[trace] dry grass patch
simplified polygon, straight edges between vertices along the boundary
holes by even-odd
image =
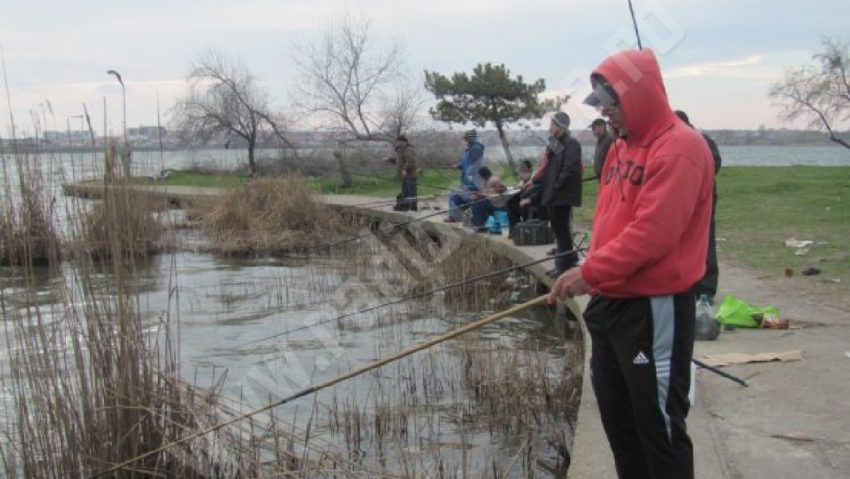
[[[167,207],[165,200],[155,198],[148,194],[135,191],[125,182],[116,182],[107,188],[102,200],[94,204],[91,209],[82,213],[82,218],[76,226],[79,230],[78,240],[72,245],[75,253],[83,253],[102,259],[118,254],[124,257],[142,257],[162,251],[162,240],[165,228],[154,215]]]
[[[46,189],[43,184],[41,173],[37,166],[33,167],[29,157],[21,156],[15,158],[18,183],[18,191],[14,191],[9,177],[5,179],[3,203],[0,207],[0,265],[16,265],[29,264],[42,265],[59,259],[59,238],[52,220],[54,201],[45,197]],[[6,159],[3,158],[3,170],[7,171]]]
[[[250,181],[242,187],[220,197],[194,205],[188,214],[200,220],[201,227],[208,237],[214,251],[227,255],[257,255],[310,249],[325,243],[335,234],[348,230],[347,225],[339,215],[314,199],[305,179],[299,176],[287,177],[263,178]]]

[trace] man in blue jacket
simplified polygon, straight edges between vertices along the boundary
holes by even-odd
[[[456,166],[460,171],[461,190],[454,192],[449,196],[448,215],[443,221],[450,222],[457,222],[462,221],[463,217],[459,207],[472,201],[474,194],[478,192],[483,182],[478,172],[485,165],[484,156],[484,145],[479,142],[476,129],[465,131],[463,138],[466,146]]]

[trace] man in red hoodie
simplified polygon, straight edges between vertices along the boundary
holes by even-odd
[[[619,478],[694,478],[692,445],[686,429],[695,314],[693,286],[704,274],[713,181],[713,160],[703,137],[676,117],[669,106],[658,63],[650,50],[627,50],[605,59],[590,77],[594,91],[584,102],[600,108],[615,130],[618,138],[605,157],[594,220],[591,248],[585,263],[562,274],[553,285],[550,302],[560,296],[593,295],[583,316],[592,341],[591,374],[602,422],[611,446]]]

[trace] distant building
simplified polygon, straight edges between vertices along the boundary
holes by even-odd
[[[149,126],[141,126],[137,128],[128,128],[127,133],[128,141],[133,142],[144,142],[159,141],[160,137],[164,138],[167,137],[167,131],[165,127]]]
[[[127,140],[131,145],[139,147],[150,147],[158,145],[161,137],[164,143],[168,135],[166,128],[154,126],[140,126],[136,128],[127,128]]]
[[[46,144],[56,147],[74,147],[87,146],[91,144],[91,138],[89,130],[47,130],[42,132],[40,139]]]

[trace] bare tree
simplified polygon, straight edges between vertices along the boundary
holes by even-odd
[[[383,133],[393,138],[406,133],[415,128],[419,120],[419,115],[429,99],[423,86],[424,80],[412,82],[409,75],[401,75],[395,80],[392,90],[385,95],[382,102],[384,109],[382,114],[383,120],[380,129]]]
[[[308,112],[322,115],[329,120],[333,129],[346,133],[357,141],[392,141],[393,133],[404,131],[416,112],[411,113],[411,107],[416,101],[403,95],[413,93],[412,89],[390,93],[401,77],[401,52],[397,43],[384,50],[377,50],[370,35],[370,22],[344,14],[336,23],[329,26],[317,41],[296,46],[295,60],[301,72],[301,79],[298,104]],[[396,108],[384,103],[389,97]],[[397,118],[388,120],[387,112]]]
[[[836,134],[835,130],[839,124],[850,121],[850,51],[847,43],[832,39],[823,39],[823,50],[814,54],[812,58],[819,63],[819,67],[807,66],[789,70],[782,81],[778,82],[771,87],[769,94],[783,109],[781,116],[786,120],[791,121],[802,118],[808,120],[809,127],[826,130],[830,140],[850,149],[850,143]]]
[[[281,121],[271,110],[269,96],[256,82],[255,78],[239,60],[217,50],[208,50],[194,61],[187,79],[189,86],[189,93],[175,105],[174,116],[183,139],[193,142],[223,141],[228,142],[235,136],[247,142],[249,168],[252,176],[256,173],[255,151],[259,141],[268,136],[274,136],[284,145],[294,150],[291,144],[284,136]]]

